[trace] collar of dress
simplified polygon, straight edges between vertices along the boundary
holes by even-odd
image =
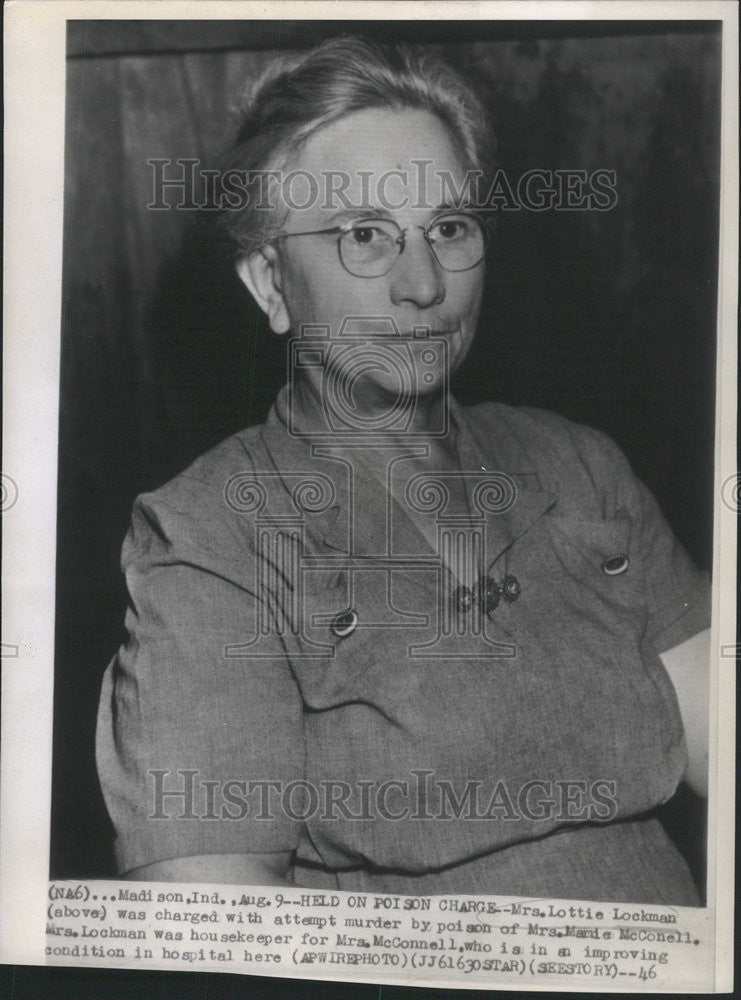
[[[307,522],[307,542],[320,542],[315,554],[322,555],[322,547],[356,557],[394,558],[394,553],[427,554],[433,560],[436,554],[407,513],[363,466],[338,456],[331,440],[312,443],[289,431],[287,389],[282,388],[261,431],[265,449],[297,512]],[[443,477],[436,473],[412,477],[419,509],[439,522],[460,520],[467,525],[479,525],[485,544],[485,563],[488,568],[514,541],[530,529],[557,501],[556,495],[541,488],[537,473],[520,442],[503,420],[478,428],[451,395],[449,412],[456,426],[461,472],[450,475],[463,476],[470,514],[464,516],[446,511]],[[267,511],[267,519],[280,522],[280,516]]]

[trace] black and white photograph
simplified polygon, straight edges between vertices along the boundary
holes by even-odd
[[[625,20],[617,3],[599,19],[509,17],[501,4],[489,19],[380,10],[299,18],[245,14],[152,17],[142,5],[108,4],[105,16],[69,14],[64,25],[63,186],[60,256],[53,619],[46,963],[288,977],[390,982],[484,989],[535,987],[569,989],[658,989],[664,966],[691,991],[694,932],[683,929],[693,910],[716,915],[719,855],[728,847],[717,754],[734,721],[719,722],[720,690],[730,691],[736,635],[719,633],[721,527],[738,513],[738,480],[719,450],[735,421],[721,420],[724,357],[735,362],[735,321],[722,325],[724,34],[735,29],[708,3],[692,17]],[[24,480],[8,466],[2,492],[7,531],[24,501]],[[264,922],[273,919],[257,959],[246,924]],[[6,663],[16,671],[25,647],[9,634]],[[363,948],[381,964],[348,965]]]

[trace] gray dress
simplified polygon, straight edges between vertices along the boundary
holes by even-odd
[[[464,410],[450,403],[469,509],[446,509],[445,475],[415,481],[399,502],[336,453],[330,440],[311,446],[288,427],[286,394],[281,393],[265,425],[235,434],[159,491],[138,498],[122,556],[130,593],[129,638],[106,671],[99,713],[97,766],[117,835],[116,854],[121,872],[167,858],[200,854],[294,850],[296,883],[314,887],[416,894],[469,893],[698,905],[687,867],[651,811],[673,795],[686,769],[686,745],[675,693],[659,657],[709,624],[709,586],[667,527],[656,503],[608,437],[547,412],[488,404]],[[441,557],[442,546],[457,547],[485,574],[498,597],[483,604],[483,588],[461,593]],[[433,530],[416,527],[427,516]]]

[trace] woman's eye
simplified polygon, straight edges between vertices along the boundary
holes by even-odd
[[[452,220],[444,220],[437,223],[432,227],[431,234],[434,238],[445,240],[459,239],[466,235],[467,229],[465,220],[454,219]]]
[[[368,244],[381,235],[379,231],[372,227],[355,227],[350,231],[353,239],[357,244]]]

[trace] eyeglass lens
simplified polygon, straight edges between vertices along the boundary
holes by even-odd
[[[373,219],[359,221],[341,235],[339,246],[341,261],[347,270],[356,276],[371,277],[383,275],[391,269],[404,246],[404,232],[391,220]],[[474,216],[463,214],[451,214],[438,218],[425,232],[427,241],[441,267],[451,271],[467,270],[479,262],[484,254],[484,235],[480,224]]]

